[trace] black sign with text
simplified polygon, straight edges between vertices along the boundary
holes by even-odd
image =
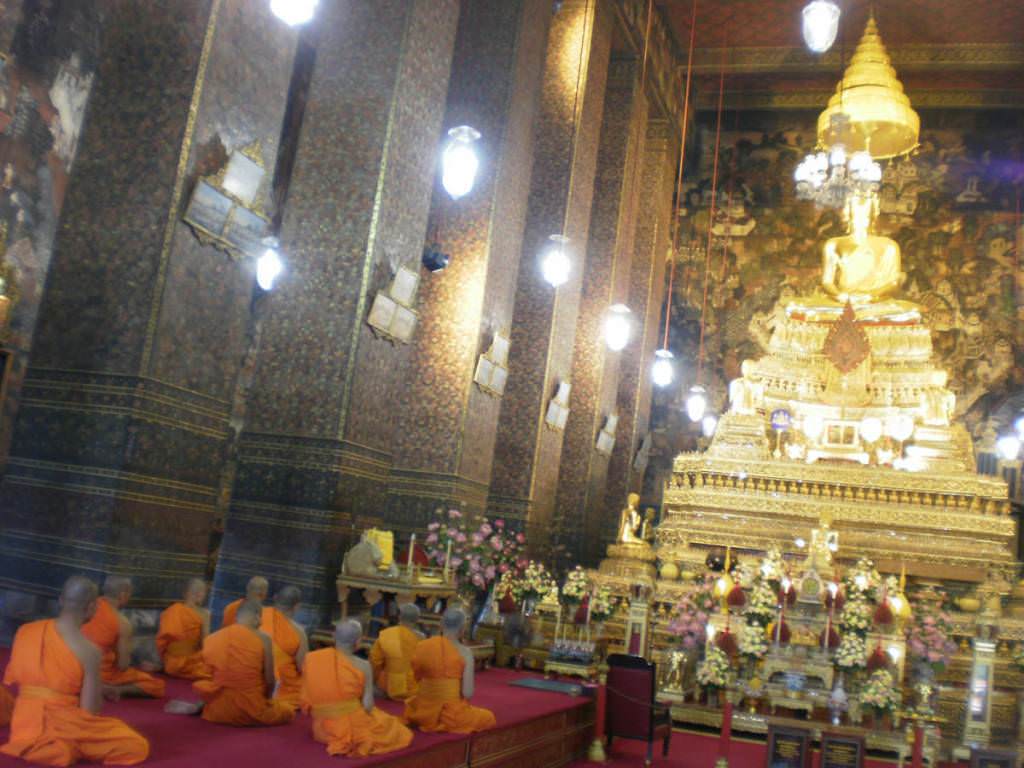
[[[808,765],[810,734],[808,730],[771,725],[768,732],[766,768],[804,768]]]
[[[861,737],[824,733],[822,737],[821,758],[821,768],[863,768],[864,754],[864,742]]]

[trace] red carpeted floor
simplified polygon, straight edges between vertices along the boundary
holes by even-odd
[[[335,768],[354,766],[361,768],[381,764],[443,741],[466,740],[465,736],[416,732],[413,743],[407,750],[361,760],[351,760],[328,757],[324,747],[312,740],[310,718],[300,715],[288,726],[244,729],[209,724],[197,717],[174,716],[163,713],[164,700],[132,699],[106,705],[103,713],[121,718],[145,735],[151,742],[151,756],[144,764],[169,768],[193,768],[200,766],[263,768],[286,768],[292,766]],[[479,674],[473,704],[493,710],[500,728],[585,704],[588,699],[570,697],[563,694],[512,687],[508,684],[527,675],[507,670],[492,669]],[[168,698],[195,699],[187,682],[168,679],[167,690]],[[19,760],[0,756],[0,768],[27,765]],[[400,713],[401,706],[392,702],[379,702],[380,707],[393,714]],[[8,652],[0,649],[0,671],[6,666]],[[0,744],[7,741],[7,728],[0,728]]]
[[[718,755],[718,736],[676,730],[672,736],[669,756],[662,759],[659,742],[655,746],[652,768],[713,768]],[[616,739],[608,755],[608,761],[602,764],[581,760],[570,764],[569,768],[634,768],[642,766],[646,751],[646,744],[638,741],[629,741]],[[733,768],[763,768],[765,764],[765,744],[743,740],[735,740],[730,744],[729,765]],[[865,763],[865,768],[896,768],[898,763],[868,759]],[[966,768],[966,764],[960,763],[944,764],[940,762],[939,768]],[[814,753],[811,768],[820,768],[820,754]]]

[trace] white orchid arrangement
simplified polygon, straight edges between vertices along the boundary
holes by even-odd
[[[860,696],[861,704],[869,706],[879,713],[895,710],[900,702],[900,694],[895,690],[893,675],[887,669],[879,669],[874,672],[861,692]]]
[[[553,579],[544,565],[532,560],[526,565],[519,579],[519,587],[523,598],[541,600],[548,592]]]
[[[569,572],[562,587],[562,595],[565,602],[571,606],[577,606],[581,604],[588,591],[588,581],[585,570],[579,565],[576,565],[574,569]]]
[[[748,622],[760,624],[762,628],[766,626],[774,620],[776,616],[778,601],[777,595],[768,582],[762,579],[757,581],[750,593],[749,601],[744,614]]]
[[[872,609],[864,594],[855,592],[849,594],[839,618],[838,623],[843,635],[854,634],[866,636],[870,629],[872,622]]]
[[[867,651],[865,638],[855,633],[847,633],[842,636],[834,657],[834,664],[842,670],[851,671],[866,668]]]
[[[602,622],[607,620],[613,613],[615,606],[615,602],[610,590],[606,585],[599,585],[590,596],[589,611],[590,619],[595,622]]]
[[[749,659],[757,660],[763,658],[768,651],[769,645],[765,627],[758,623],[749,621],[745,621],[740,629],[738,645],[739,653]]]
[[[729,657],[719,647],[711,645],[707,650],[705,657],[698,666],[697,673],[697,679],[700,685],[706,689],[715,690],[727,687],[731,679],[732,673]]]

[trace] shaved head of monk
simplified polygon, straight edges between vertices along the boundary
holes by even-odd
[[[450,608],[445,611],[442,620],[442,630],[445,635],[456,638],[460,637],[464,629],[466,621],[466,615],[464,611],[458,608]]]
[[[239,608],[236,617],[237,623],[255,629],[259,629],[262,618],[262,606],[260,602],[253,600],[246,600]]]
[[[267,579],[261,576],[254,576],[248,581],[246,589],[246,600],[256,600],[262,603],[266,601],[269,591],[269,583]]]
[[[208,592],[208,586],[205,580],[198,578],[191,578],[187,583],[184,594],[184,602],[189,605],[194,606],[200,606],[205,603]]]
[[[399,620],[401,624],[410,628],[415,628],[419,622],[420,616],[420,610],[415,603],[405,603],[399,607]]]
[[[335,630],[335,643],[337,648],[353,653],[362,636],[362,627],[358,620],[352,619],[348,619],[337,623]]]
[[[71,617],[80,625],[91,619],[96,610],[96,605],[99,593],[96,584],[86,577],[77,575],[69,578],[64,584],[59,599],[60,615]]]
[[[133,590],[133,584],[131,578],[126,576],[110,574],[106,577],[103,587],[103,596],[120,608],[126,606],[131,598]]]
[[[291,618],[296,613],[301,602],[301,592],[298,587],[292,586],[286,586],[277,591],[274,597],[274,606],[280,611]]]

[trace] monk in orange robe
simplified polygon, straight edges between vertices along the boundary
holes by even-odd
[[[338,623],[335,632],[335,648],[326,648],[309,653],[303,670],[302,691],[303,710],[312,712],[314,739],[327,745],[327,754],[361,757],[403,749],[411,743],[413,734],[399,719],[375,708],[371,670],[368,663],[354,654],[363,633],[359,621],[349,620]]]
[[[0,727],[6,726],[10,721],[14,705],[14,698],[10,692],[4,687],[0,685]]]
[[[132,765],[146,760],[150,746],[145,738],[119,719],[99,716],[102,705],[101,655],[97,648],[82,635],[80,628],[96,610],[98,593],[95,583],[77,575],[65,583],[59,600],[60,612],[57,619],[38,621],[23,625],[16,635],[3,682],[18,686],[9,740],[0,750],[4,754],[42,765],[70,766],[80,759],[111,765]]]
[[[261,604],[247,601],[238,609],[235,623],[209,636],[204,643],[203,659],[213,670],[213,680],[198,680],[192,686],[203,697],[202,718],[210,722],[239,726],[282,725],[292,721],[296,712],[287,702],[269,699],[275,681],[272,644],[269,637],[259,630],[262,612]]]
[[[389,698],[395,700],[404,700],[415,694],[417,689],[416,679],[412,669],[412,660],[416,647],[423,638],[416,628],[420,617],[420,611],[414,603],[408,603],[401,606],[399,610],[400,625],[382,630],[370,650],[370,661],[377,687]]]
[[[182,602],[174,603],[161,613],[156,645],[163,661],[165,675],[194,680],[211,678],[212,672],[202,659],[202,643],[209,632],[210,612],[203,607],[208,591],[207,582],[197,578],[189,581]]]
[[[226,606],[223,612],[221,628],[229,626],[236,622],[236,614],[240,606],[247,601],[257,601],[261,606],[266,602],[269,590],[269,582],[264,577],[258,576],[254,576],[248,581],[246,589],[246,596],[231,603]]]
[[[162,699],[165,691],[165,682],[130,665],[133,629],[131,623],[119,612],[131,600],[132,586],[131,578],[120,576],[109,576],[105,579],[103,595],[97,602],[95,614],[81,629],[82,634],[99,648],[102,654],[101,677],[104,684],[104,695],[115,700],[122,696],[145,696]]]
[[[262,609],[261,631],[271,637],[277,681],[277,685],[273,698],[287,703],[294,709],[298,709],[300,703],[301,681],[301,669],[308,650],[308,641],[305,630],[294,620],[301,598],[300,590],[292,585],[280,590],[275,596],[274,606]]]
[[[412,665],[418,684],[417,693],[405,702],[405,720],[428,732],[470,733],[491,728],[497,724],[493,713],[488,710],[470,705],[468,700],[474,693],[474,661],[471,653],[461,642],[466,620],[465,612],[456,608],[449,608],[442,618],[442,635],[424,640],[418,644],[413,656]]]

